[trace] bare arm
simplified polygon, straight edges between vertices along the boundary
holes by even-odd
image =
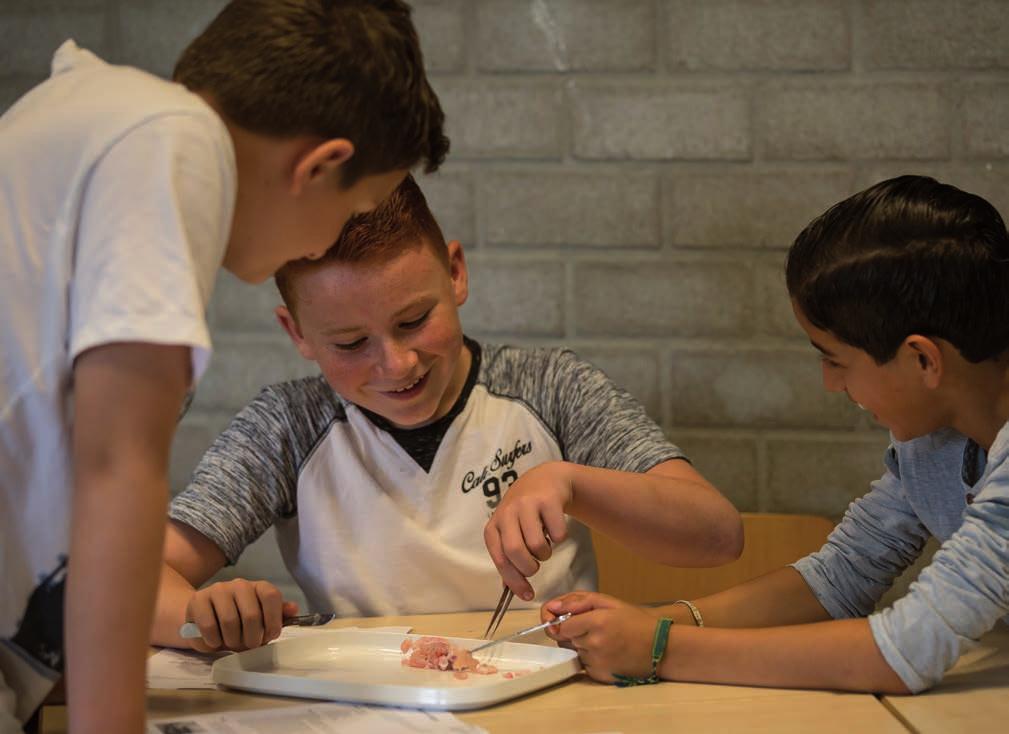
[[[662,563],[686,567],[719,565],[737,559],[743,549],[743,530],[740,516],[732,504],[686,461],[675,459],[658,464],[644,475],[570,464],[573,492],[567,512],[596,530],[613,538],[639,553]]]
[[[161,576],[151,640],[154,645],[189,648],[190,642],[179,637],[178,632],[181,625],[187,621],[186,614],[187,607],[196,590],[226,564],[226,558],[218,546],[196,530],[170,519],[166,528]]]
[[[88,350],[77,358],[74,369],[74,425],[72,439],[74,486],[66,605],[67,689],[71,730],[76,734],[142,732],[145,718],[145,661],[156,590],[168,492],[167,467],[171,440],[190,373],[189,348],[132,343],[115,343]]]
[[[798,571],[791,567],[783,567],[765,575],[723,591],[694,600],[706,627],[739,628],[752,628],[802,624],[830,620],[830,616],[817,599]],[[675,622],[690,625],[694,624],[693,618],[683,604],[655,608],[656,614],[673,618]]]
[[[668,650],[660,666],[660,677],[670,680],[784,687],[878,692],[893,694],[906,694],[910,691],[886,662],[875,643],[868,621],[864,617],[790,626],[755,629],[700,629],[682,625],[671,632]]]
[[[698,628],[688,621],[671,627],[667,647],[658,669],[659,676],[668,680],[765,686],[843,690],[906,694],[909,690],[881,655],[865,618],[754,628]],[[657,621],[655,610],[639,608],[605,595],[588,592],[573,592],[546,603],[542,616],[548,618],[570,611],[576,615],[549,633],[554,639],[577,649],[589,675],[598,681],[611,682],[614,674],[642,677],[648,675],[650,652]],[[787,597],[775,603],[766,597],[763,601],[764,610],[755,617],[762,622],[789,617]]]
[[[568,462],[550,462],[531,469],[510,488],[486,526],[483,534],[487,548],[505,583],[524,599],[532,598],[532,588],[527,580],[551,554],[551,543],[567,538],[566,513],[638,551],[662,562],[684,566],[710,566],[732,561],[741,553],[743,540],[741,519],[733,506],[684,460],[675,459],[664,462],[643,474],[584,466]]]
[[[200,588],[210,577],[224,566],[227,559],[218,546],[199,532],[183,523],[170,521],[166,532],[164,560],[151,642],[157,645],[190,648],[205,652],[222,649],[243,650],[260,646],[281,635],[283,617],[296,615],[299,607],[293,602],[285,602],[279,589],[267,581],[250,581],[242,578],[219,582]],[[183,639],[178,635],[180,626],[187,621],[195,622],[201,631],[201,638]]]

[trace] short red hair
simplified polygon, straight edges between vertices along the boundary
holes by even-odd
[[[294,312],[294,280],[298,275],[325,266],[329,263],[357,263],[380,264],[391,261],[404,252],[425,245],[430,247],[448,267],[448,252],[443,233],[427,205],[427,201],[412,175],[408,174],[394,192],[379,206],[371,212],[354,216],[348,221],[336,243],[320,258],[314,260],[306,258],[287,263],[275,273],[276,285],[288,309]]]

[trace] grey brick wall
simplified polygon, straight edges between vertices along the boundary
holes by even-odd
[[[900,173],[928,173],[988,197],[1009,216],[1009,2],[989,0],[415,0],[416,18],[432,76],[447,111],[453,151],[443,171],[422,181],[448,237],[464,242],[472,271],[472,294],[462,316],[473,336],[530,344],[567,344],[592,359],[642,400],[649,412],[741,509],[838,515],[880,473],[887,436],[842,396],[823,393],[816,356],[794,324],[780,274],[785,249],[802,226],[831,203],[877,180]],[[70,34],[107,58],[166,74],[180,48],[223,4],[223,0],[6,0],[0,4],[0,106],[5,107],[45,74],[51,50]],[[248,288],[223,275],[210,314],[218,352],[176,440],[171,479],[177,490],[214,435],[262,383],[305,374],[312,369],[288,346],[271,313],[277,299],[271,284]],[[283,580],[283,573],[265,540],[238,571]]]

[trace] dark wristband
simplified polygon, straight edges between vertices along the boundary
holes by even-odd
[[[654,636],[651,657],[651,673],[646,677],[637,677],[614,674],[615,684],[619,687],[625,687],[657,683],[661,681],[658,675],[658,665],[667,647],[669,632],[674,620],[664,617],[657,622]]]

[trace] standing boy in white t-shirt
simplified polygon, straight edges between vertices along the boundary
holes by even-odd
[[[67,41],[54,56],[51,78],[18,100],[0,120],[0,308],[4,312],[0,337],[0,562],[0,732],[16,731],[30,718],[62,668],[65,626],[70,727],[75,734],[143,731],[144,663],[155,595],[164,525],[169,447],[183,398],[205,369],[210,347],[204,312],[219,265],[250,283],[263,280],[289,260],[323,254],[352,214],[373,208],[421,161],[434,170],[447,150],[440,107],[427,82],[408,7],[397,1],[245,0],[231,3],[182,56],[172,84],[131,68],[111,66]]]

